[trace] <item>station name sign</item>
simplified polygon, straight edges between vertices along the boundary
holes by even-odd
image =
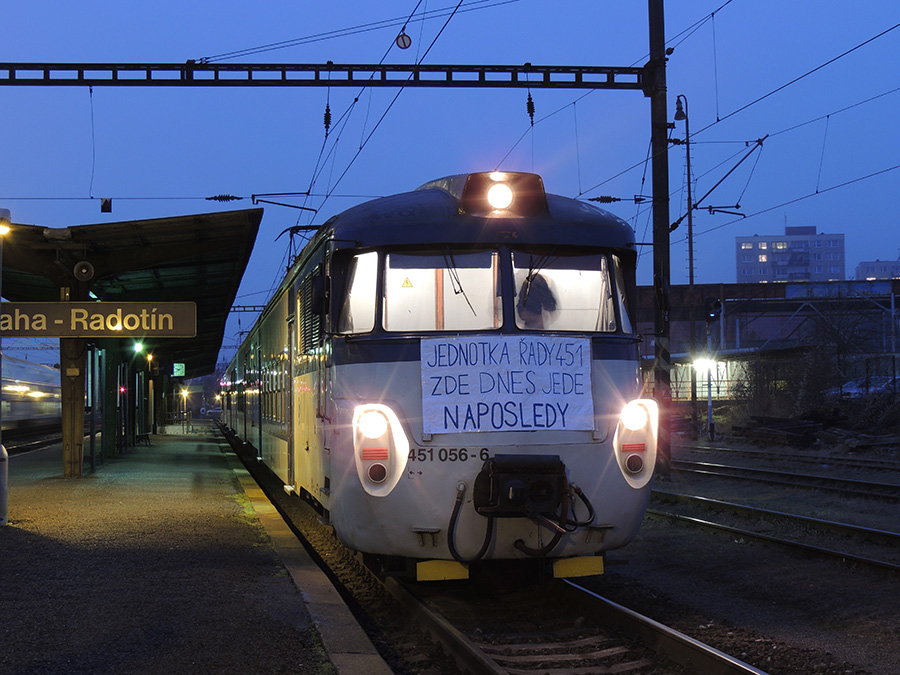
[[[83,338],[106,337],[195,337],[197,329],[196,303],[190,302],[165,302],[159,303],[123,302],[4,302],[0,306],[0,334],[4,337],[78,337]]]

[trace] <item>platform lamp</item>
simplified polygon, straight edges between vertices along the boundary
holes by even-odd
[[[687,192],[687,227],[689,275],[689,303],[691,307],[689,319],[689,334],[690,350],[693,351],[695,347],[695,331],[693,310],[694,296],[694,262],[693,239],[693,212],[690,143],[688,104],[687,96],[681,94],[676,97],[676,111],[674,115],[674,121],[683,121],[685,125],[686,170]],[[697,398],[697,390],[696,369],[691,367],[691,423],[692,433],[696,433],[699,420],[699,414]]]
[[[8,454],[2,443],[2,403],[0,403],[0,526],[8,525]],[[3,267],[2,260],[3,238],[10,232],[11,216],[9,209],[0,209],[0,298],[2,298],[2,273]],[[0,334],[0,381],[2,381],[2,334]]]

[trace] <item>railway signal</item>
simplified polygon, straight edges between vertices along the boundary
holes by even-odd
[[[705,305],[706,319],[708,323],[718,320],[721,314],[721,301],[716,298],[707,298],[705,301]]]

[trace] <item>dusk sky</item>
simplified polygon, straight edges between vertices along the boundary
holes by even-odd
[[[285,199],[317,213],[269,205],[236,304],[263,305],[284,274],[288,251],[286,237],[275,238],[290,225],[317,223],[365,199],[409,190],[440,176],[499,168],[540,173],[549,192],[584,199],[608,194],[625,200],[605,207],[631,223],[640,242],[652,241],[649,201],[635,205],[634,195],[651,195],[649,100],[636,91],[531,90],[536,108],[533,127],[526,111],[527,91],[518,89],[208,88],[146,87],[2,87],[0,207],[10,209],[13,222],[58,227],[250,208],[252,194],[309,191],[310,196]],[[784,226],[815,226],[819,232],[845,234],[848,279],[860,261],[900,258],[900,218],[891,201],[900,190],[900,4],[893,0],[846,2],[751,0],[670,0],[665,6],[667,43],[673,50],[667,67],[669,119],[674,117],[676,96],[688,98],[695,200],[714,187],[763,136],[766,141],[701,203],[743,213],[745,217],[699,210],[694,215],[695,278],[698,283],[735,282],[735,236],[784,233]],[[4,62],[182,63],[189,59],[228,63],[348,63],[503,64],[640,66],[649,59],[647,2],[502,0],[360,1],[263,3],[163,0],[151,3],[35,1],[0,5]],[[670,148],[671,220],[685,213],[685,146]],[[689,274],[685,223],[671,237],[672,284],[685,284]],[[638,283],[651,284],[652,253],[646,246],[639,261]],[[404,25],[413,45],[402,51],[393,42]],[[229,323],[225,346],[237,344],[237,315]],[[222,193],[244,199],[224,204],[204,199]],[[12,357],[24,341],[7,339],[3,346]],[[328,104],[333,124],[326,139],[322,117]],[[100,197],[113,199],[113,213],[100,213]],[[676,122],[673,137],[684,138],[684,122]],[[240,328],[248,329],[255,317],[243,314]]]

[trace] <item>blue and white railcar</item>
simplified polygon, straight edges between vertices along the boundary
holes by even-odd
[[[648,499],[657,446],[657,407],[642,395],[636,334],[630,312],[634,304],[636,254],[633,230],[619,218],[583,202],[546,193],[539,175],[494,172],[453,176],[428,183],[417,190],[364,203],[330,219],[316,232],[240,349],[227,374],[224,420],[293,491],[308,498],[327,516],[344,545],[369,555],[413,564],[419,578],[463,578],[474,561],[533,558],[548,561],[557,577],[600,573],[605,552],[626,545],[637,533]]]
[[[53,367],[3,355],[2,364],[2,394],[0,400],[2,407],[2,431],[19,430],[58,426],[61,422],[61,393],[59,369]]]

